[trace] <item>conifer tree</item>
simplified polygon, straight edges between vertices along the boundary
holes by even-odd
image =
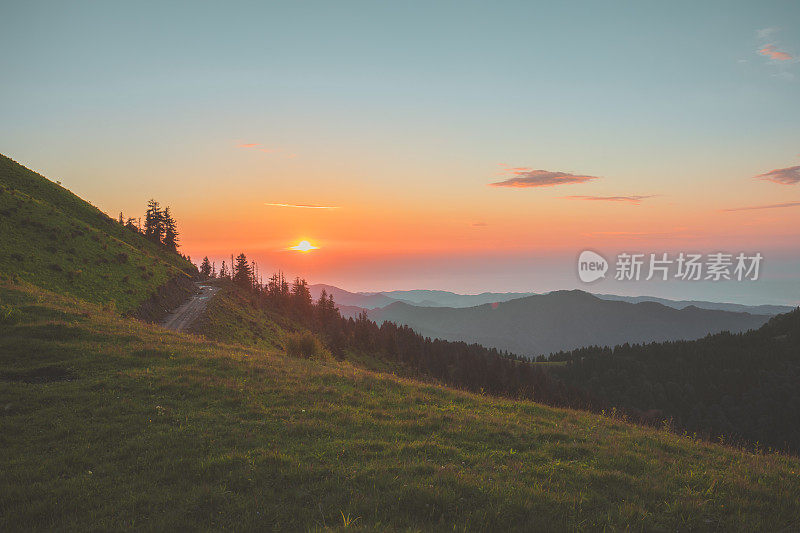
[[[203,260],[200,266],[200,271],[201,275],[205,278],[210,278],[212,273],[212,269],[211,265],[207,256],[203,258]]]
[[[162,214],[163,232],[163,244],[172,250],[177,250],[178,237],[177,224],[171,215],[170,208],[166,207]]]
[[[251,268],[244,253],[241,253],[236,259],[236,263],[234,267],[233,281],[244,288],[252,288],[252,273]]]
[[[145,236],[154,241],[161,243],[164,235],[164,222],[163,213],[158,202],[153,199],[148,201],[148,205],[145,217],[145,226],[144,230]]]

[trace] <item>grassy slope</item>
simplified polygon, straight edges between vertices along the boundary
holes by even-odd
[[[211,283],[221,288],[217,294],[208,304],[200,319],[193,324],[191,330],[213,340],[263,348],[282,348],[285,332],[299,329],[299,326],[287,318],[258,307],[254,304],[252,295],[235,287],[232,282],[223,280],[212,280]]]
[[[254,302],[251,294],[237,289],[232,282],[217,279],[210,282],[221,289],[209,303],[201,318],[190,328],[191,332],[199,334],[216,341],[239,344],[245,346],[272,349],[283,349],[285,336],[288,332],[305,331],[305,328],[289,318]],[[396,361],[388,361],[374,355],[349,351],[345,355],[347,360],[362,368],[407,376],[412,373]]]
[[[123,227],[89,204],[58,185],[0,155],[0,270],[54,291],[74,295],[89,301],[106,304],[113,301],[117,309],[123,312],[132,311],[170,278],[193,271],[193,266],[176,254]]]
[[[184,529],[217,527],[302,529],[342,525],[348,515],[356,527],[406,529],[546,530],[584,528],[776,530],[800,525],[800,460],[780,455],[756,455],[581,412],[549,408],[532,403],[482,397],[361,370],[346,363],[322,363],[288,358],[275,351],[214,343],[121,318],[97,307],[29,287],[0,285],[0,365],[0,530],[23,528],[99,529]]]

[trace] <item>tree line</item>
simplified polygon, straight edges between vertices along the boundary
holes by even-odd
[[[126,227],[143,235],[154,242],[159,243],[174,251],[178,249],[179,235],[176,221],[173,217],[169,206],[162,209],[158,201],[152,199],[148,201],[143,226],[141,218],[129,217],[125,218],[122,212],[120,212],[118,222]]]

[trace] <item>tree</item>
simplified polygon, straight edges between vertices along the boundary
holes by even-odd
[[[124,225],[125,221],[122,211],[121,213],[120,211],[118,221],[120,225]]]
[[[212,267],[207,256],[203,258],[203,260],[200,266],[200,272],[203,277],[206,278],[212,277]]]
[[[302,316],[307,317],[311,315],[313,302],[306,280],[296,277],[292,285],[291,292],[295,308]]]
[[[164,220],[163,213],[158,202],[153,199],[148,201],[148,205],[145,217],[145,236],[154,241],[161,243],[164,235]]]
[[[225,261],[223,259],[220,270],[219,275],[220,278],[227,278],[228,276],[228,272],[227,270]]]
[[[251,288],[253,284],[252,281],[253,274],[250,266],[244,253],[240,253],[240,255],[236,258],[236,262],[233,273],[233,281],[244,288]]]
[[[164,230],[163,239],[163,244],[172,250],[177,250],[178,237],[177,224],[171,215],[170,208],[166,207],[162,214],[163,232]]]

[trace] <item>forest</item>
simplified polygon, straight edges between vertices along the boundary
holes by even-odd
[[[617,346],[613,348],[590,347],[551,355],[550,360],[566,362],[558,371],[558,377],[570,386],[579,388],[631,413],[666,420],[677,430],[716,440],[792,452],[800,451],[800,309],[776,316],[758,330],[739,334],[721,333],[700,340]]]

